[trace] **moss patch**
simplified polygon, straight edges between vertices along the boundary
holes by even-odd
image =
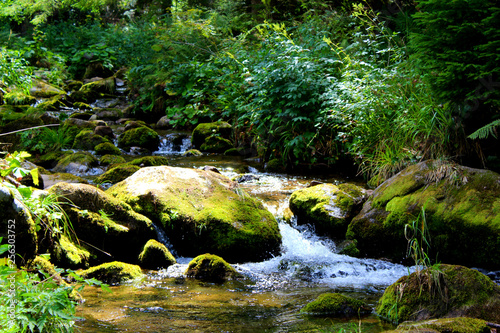
[[[96,179],[96,183],[110,183],[115,184],[127,178],[133,174],[141,168],[134,165],[129,165],[123,164],[125,165],[119,165],[108,170]]]
[[[12,91],[14,92],[5,93],[7,94],[3,95],[4,103],[10,105],[30,105],[35,103],[36,102],[36,98],[18,91]]]
[[[147,127],[143,127],[135,128],[127,131],[120,135],[118,139],[118,146],[124,149],[130,149],[130,147],[138,147],[145,148],[151,151],[155,151],[158,149],[160,142],[160,138],[157,132]]]
[[[447,318],[437,319],[419,322],[406,322],[399,325],[395,331],[396,332],[432,332],[455,333],[490,333],[491,331],[485,320],[463,317],[459,317],[457,318]]]
[[[121,156],[113,155],[109,155],[109,154],[101,157],[99,160],[100,165],[106,165],[121,164],[126,162],[126,160]]]
[[[204,143],[200,146],[200,150],[202,151],[214,153],[223,153],[227,150],[233,147],[233,145],[230,140],[221,137],[217,135],[211,135],[205,139]]]
[[[196,128],[192,131],[192,143],[196,148],[200,148],[202,144],[205,143],[207,138],[213,135],[217,135],[222,138],[229,139],[232,132],[232,128],[230,124],[226,122],[215,122],[213,123],[204,123],[198,124]]]
[[[76,244],[67,238],[66,236],[62,235],[51,250],[51,256],[56,264],[62,267],[69,268],[83,268],[89,266],[89,260],[91,256],[90,252],[79,244]]]
[[[96,134],[91,130],[82,130],[75,138],[73,144],[73,149],[93,150],[96,146],[109,141],[108,139]]]
[[[195,257],[188,265],[188,267],[185,273],[188,277],[209,282],[221,283],[225,281],[237,278],[241,276],[233,267],[222,258],[218,256],[210,254],[206,254]]]
[[[147,242],[139,256],[139,264],[144,268],[152,269],[165,268],[176,263],[176,260],[170,252],[165,245],[153,239],[152,239]]]
[[[121,155],[121,153],[120,149],[110,142],[104,142],[99,144],[94,147],[96,154],[101,155]]]
[[[90,278],[94,278],[103,282],[111,285],[123,282],[140,278],[143,274],[141,268],[138,266],[116,261],[113,262],[105,263],[98,266],[92,267],[86,270],[77,273],[82,277],[87,279]]]
[[[87,152],[76,152],[76,153],[66,156],[62,159],[59,162],[53,170],[55,172],[63,172],[74,173],[83,172],[89,169],[90,167],[97,166],[98,161],[91,153]]]
[[[486,276],[477,271],[462,266],[446,265],[439,265],[442,275],[436,278],[431,278],[431,272],[426,270],[419,274],[415,273],[401,278],[395,283],[388,287],[379,301],[376,310],[379,315],[393,322],[402,322],[408,320],[423,320],[451,316],[464,316],[482,319],[496,322],[500,321],[500,286],[497,285]]]
[[[341,294],[335,293],[327,293],[321,295],[316,299],[305,306],[300,312],[305,314],[319,316],[342,316],[346,317],[370,314],[372,310],[363,302]]]

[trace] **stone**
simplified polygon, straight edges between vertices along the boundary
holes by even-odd
[[[301,313],[309,315],[318,316],[343,317],[350,317],[370,314],[373,310],[363,302],[359,300],[337,293],[326,293],[317,297],[316,299],[309,303],[300,310]]]
[[[216,122],[212,123],[204,123],[198,124],[196,128],[192,131],[192,143],[195,147],[199,149],[203,143],[204,144],[206,139],[212,135],[217,134],[221,137],[226,139],[230,138],[232,132],[232,128],[230,124],[226,122]]]
[[[121,153],[120,149],[116,147],[113,143],[109,142],[104,142],[95,146],[94,149],[97,155],[121,155]]]
[[[55,96],[62,95],[66,95],[65,91],[59,88],[49,84],[41,80],[35,80],[33,85],[30,90],[30,95],[35,97],[42,98],[51,98]]]
[[[109,139],[114,139],[115,137],[115,136],[111,127],[106,125],[97,125],[94,130],[94,134],[99,135],[103,137],[105,137]]]
[[[77,152],[71,155],[67,155],[59,161],[52,171],[57,172],[69,173],[77,175],[84,173],[89,170],[89,169],[98,165],[98,160],[90,152]]]
[[[185,273],[187,277],[207,282],[220,283],[229,280],[233,280],[242,276],[228,263],[221,257],[211,254],[204,254],[196,257],[188,264],[188,267]]]
[[[98,145],[109,141],[108,139],[99,135],[95,134],[92,130],[88,130],[84,129],[77,134],[74,140],[72,148],[75,149],[89,150],[93,150]]]
[[[150,151],[157,151],[160,143],[160,138],[157,132],[147,127],[142,126],[144,127],[140,127],[128,130],[121,134],[118,139],[118,146],[129,151],[131,147],[138,147],[147,149]]]
[[[400,324],[394,332],[413,332],[446,333],[491,333],[490,327],[489,327],[487,322],[483,320],[473,318],[461,317],[455,318],[444,318],[415,322],[405,322]]]
[[[225,257],[234,262],[256,261],[278,254],[281,242],[278,225],[272,214],[257,200],[251,197],[238,187],[237,183],[220,174],[196,169],[163,166],[142,168],[126,179],[108,189],[108,193],[128,203],[138,212],[147,216],[165,231],[176,251],[183,256],[192,256],[208,252]]]
[[[152,239],[147,242],[139,256],[139,265],[143,268],[151,269],[156,270],[160,268],[166,268],[176,263],[176,260],[164,244],[161,243],[154,239]]]
[[[125,164],[115,166],[107,170],[101,175],[96,178],[96,183],[100,184],[107,183],[115,184],[126,179],[140,169],[140,167],[135,165],[131,165],[124,163]]]
[[[211,135],[205,139],[204,143],[200,146],[200,150],[203,151],[213,153],[223,153],[228,150],[234,147],[233,146],[233,145],[229,139],[223,138],[217,135]]]
[[[117,261],[112,262],[104,263],[100,265],[78,272],[78,275],[86,279],[94,278],[100,281],[111,285],[115,285],[124,282],[141,278],[143,275],[141,268],[137,265],[129,264]]]

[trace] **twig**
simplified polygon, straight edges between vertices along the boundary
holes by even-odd
[[[59,126],[61,124],[46,124],[48,125],[44,125],[27,128],[14,131],[5,133],[0,133],[0,136],[3,136],[12,134],[24,131],[40,128],[55,126]]]

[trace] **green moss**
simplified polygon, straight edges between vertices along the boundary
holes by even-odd
[[[129,165],[133,165],[143,167],[155,166],[168,165],[169,163],[168,159],[166,157],[160,156],[144,156],[146,157],[141,157],[133,160],[129,162],[126,163]]]
[[[110,141],[108,139],[96,134],[91,130],[87,130],[83,130],[75,137],[72,148],[74,149],[93,150],[97,145],[108,142]]]
[[[305,306],[300,312],[305,314],[322,316],[326,315],[331,316],[357,316],[371,313],[371,309],[361,301],[336,293],[327,293],[321,295],[316,299]]]
[[[89,167],[97,165],[98,161],[91,153],[87,152],[77,152],[67,156],[61,159],[53,170],[53,171],[58,172],[64,172],[71,169],[70,164],[80,165],[85,167]]]
[[[188,277],[210,282],[220,283],[229,280],[241,277],[241,275],[229,264],[222,258],[218,256],[210,254],[206,254],[195,257],[188,265],[188,267],[185,273]]]
[[[200,150],[203,151],[214,153],[222,153],[229,149],[233,147],[231,141],[225,138],[221,137],[217,135],[211,135],[205,139],[204,143],[200,146]]]
[[[128,149],[134,146],[138,147],[145,148],[151,151],[155,151],[158,149],[160,142],[160,138],[157,132],[147,127],[139,127],[127,131],[120,135],[118,139],[118,146],[124,149]]]
[[[51,254],[57,264],[63,267],[71,268],[75,268],[88,267],[90,256],[90,252],[84,248],[80,245],[76,244],[67,238],[66,236],[62,235],[59,239]]]
[[[135,173],[140,167],[133,165],[129,165],[123,164],[125,165],[119,165],[108,170],[97,178],[96,181],[98,183],[110,183],[115,184],[125,179]]]
[[[82,277],[87,279],[90,278],[94,278],[108,284],[115,284],[131,280],[137,279],[143,276],[141,268],[139,266],[116,261],[113,262],[105,263],[98,266],[92,267],[86,270],[77,273]]]
[[[67,107],[63,100],[63,95],[59,95],[57,96],[50,98],[52,99],[45,100],[37,104],[36,107],[37,109],[47,111],[57,111],[61,109],[62,108]]]
[[[426,332],[431,331],[447,333],[491,333],[490,328],[484,320],[464,317],[459,317],[457,318],[444,318],[418,322],[406,322],[399,325],[395,332]]]
[[[448,316],[452,314],[456,316],[465,316],[498,322],[500,318],[500,286],[497,285],[486,276],[477,271],[462,266],[440,265],[439,269],[443,275],[436,275],[437,271],[426,270],[419,274],[414,272],[409,276],[403,277],[386,289],[376,308],[377,314],[394,322],[402,322],[408,320],[418,320]],[[434,271],[434,278],[430,273]]]
[[[112,155],[107,154],[107,155],[102,156],[99,160],[100,165],[104,165],[121,164],[126,162],[126,161],[122,156]]]
[[[232,132],[232,128],[230,124],[226,122],[216,122],[212,123],[204,123],[198,124],[196,128],[192,131],[192,143],[196,148],[200,148],[202,144],[204,144],[207,138],[215,134],[223,138],[229,139]]]
[[[176,263],[176,260],[170,252],[165,245],[153,239],[152,239],[147,242],[139,256],[139,264],[144,268],[152,269],[165,268]]]
[[[99,144],[94,147],[96,154],[101,155],[121,155],[121,153],[120,149],[116,147],[113,143],[109,142],[104,142]]]
[[[285,169],[284,165],[281,160],[277,159],[272,159],[267,162],[265,166],[266,171],[271,172],[281,172],[285,171]]]
[[[35,103],[36,102],[36,98],[18,91],[14,91],[12,92],[7,93],[3,96],[4,102],[5,104],[12,105],[31,105]]]
[[[189,157],[190,156],[201,156],[203,155],[199,150],[193,149],[191,149],[183,153],[183,156]]]
[[[41,98],[51,98],[56,96],[65,95],[67,95],[65,91],[57,87],[40,80],[37,80],[30,90],[30,94],[33,96]]]

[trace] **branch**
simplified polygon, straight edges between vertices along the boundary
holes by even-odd
[[[34,129],[48,127],[54,126],[58,126],[61,124],[47,124],[49,125],[44,125],[27,128],[14,131],[5,133],[0,133],[0,136],[4,136],[20,132]]]

